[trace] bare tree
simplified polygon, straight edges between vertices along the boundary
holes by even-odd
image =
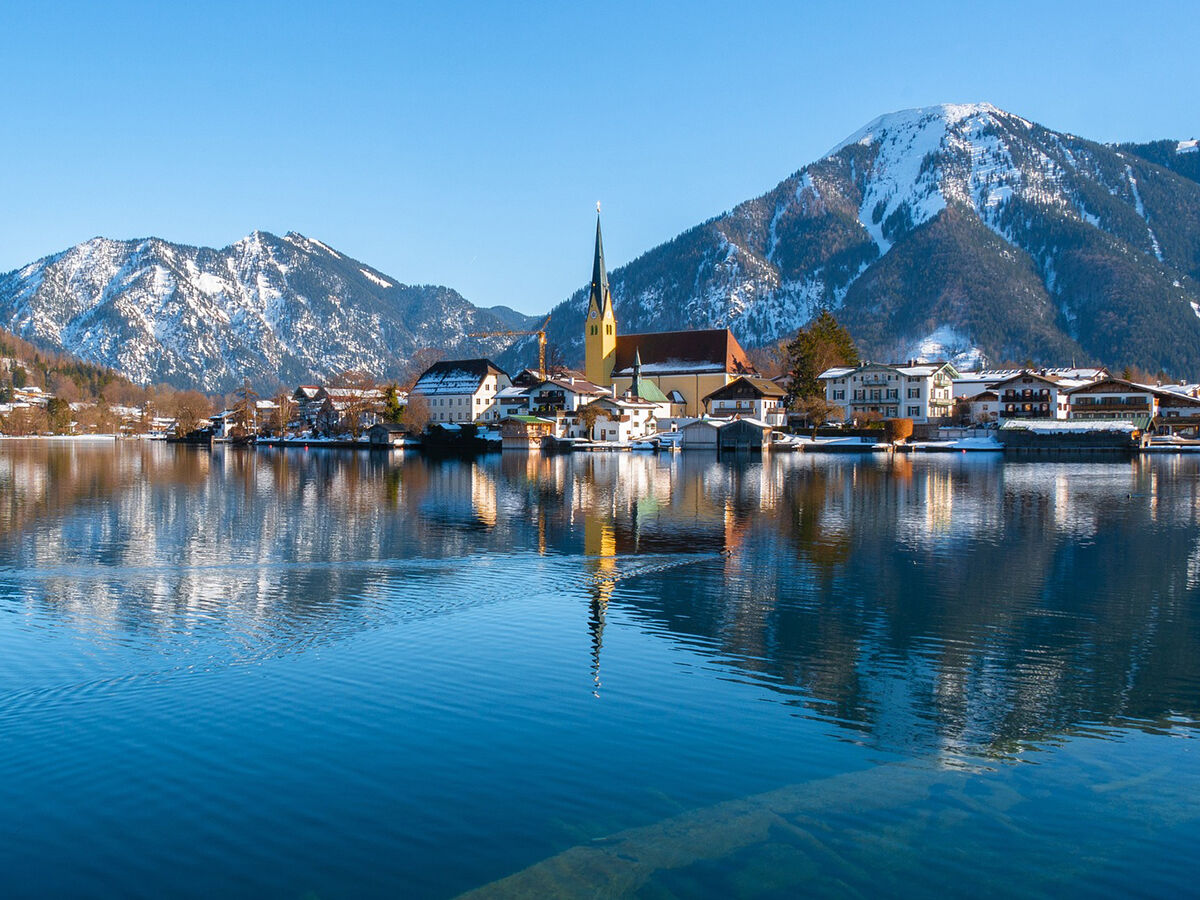
[[[17,407],[12,410],[7,417],[0,419],[0,433],[18,437],[38,435],[49,430],[49,418],[45,410],[38,407]]]
[[[419,378],[429,367],[445,358],[445,352],[437,348],[426,347],[418,349],[410,359],[398,384],[400,390],[410,392]]]
[[[281,390],[275,398],[276,409],[272,412],[271,423],[272,431],[279,436],[284,435],[295,411],[295,404],[290,393],[286,390]]]
[[[410,394],[407,404],[404,409],[402,421],[407,425],[410,433],[417,434],[424,432],[429,423],[431,416],[428,400],[423,394]]]
[[[192,390],[179,393],[174,399],[174,407],[173,411],[176,422],[176,436],[183,437],[195,431],[205,424],[211,409],[211,402],[199,391]]]
[[[368,373],[357,370],[347,370],[335,379],[332,390],[337,398],[336,402],[342,414],[342,423],[356,441],[364,428],[366,418],[370,413],[382,411],[382,395],[378,388],[376,379]]]
[[[591,440],[594,427],[598,419],[602,416],[607,416],[607,411],[602,407],[593,402],[579,408],[576,413],[579,421],[585,431],[585,435],[586,439]]]
[[[816,437],[817,429],[842,413],[842,408],[828,402],[824,397],[816,396],[797,400],[797,411],[801,412],[812,427],[813,437]]]
[[[247,378],[235,394],[235,400],[232,406],[234,425],[236,436],[243,437],[253,434],[257,427],[257,404],[259,396],[250,385]]]

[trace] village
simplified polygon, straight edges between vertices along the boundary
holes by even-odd
[[[114,434],[195,443],[251,443],[269,446],[404,448],[465,452],[493,449],[536,451],[657,450],[865,452],[884,450],[1053,452],[1060,451],[1200,451],[1200,384],[1150,384],[1114,376],[1105,366],[996,368],[960,372],[948,361],[866,362],[829,366],[815,376],[816,392],[798,393],[795,372],[764,377],[729,328],[634,334],[620,334],[605,262],[598,217],[588,305],[583,322],[584,370],[545,364],[545,330],[538,331],[539,364],[511,375],[487,358],[437,360],[420,372],[406,391],[396,384],[381,386],[364,373],[347,373],[334,385],[303,384],[265,400],[247,385],[217,412],[178,402],[174,410],[68,402],[42,387],[15,384],[12,361],[6,361],[11,384],[0,398],[0,434],[11,436]]]

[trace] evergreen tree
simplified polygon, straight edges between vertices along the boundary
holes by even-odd
[[[787,397],[789,406],[794,406],[798,401],[825,396],[824,386],[817,376],[830,367],[858,365],[859,359],[858,351],[848,332],[827,309],[823,311],[787,345],[786,352],[792,378]]]
[[[386,422],[393,423],[399,423],[403,417],[403,408],[399,401],[398,391],[398,387],[395,383],[388,385],[385,393],[385,397],[383,413],[383,417]]]
[[[46,409],[51,429],[57,434],[67,434],[71,431],[72,411],[69,402],[64,399],[55,397],[49,400]]]

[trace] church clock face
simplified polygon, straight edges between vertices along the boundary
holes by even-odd
[[[594,320],[597,316],[597,312],[594,308],[591,312],[590,317]]]

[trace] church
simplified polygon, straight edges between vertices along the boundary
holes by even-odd
[[[585,321],[585,370],[587,379],[597,385],[612,388],[617,397],[632,389],[639,359],[641,382],[652,381],[674,404],[682,404],[684,415],[699,416],[704,413],[703,398],[739,377],[756,373],[745,352],[729,329],[715,329],[623,335],[619,333],[604,261],[600,221],[597,215],[594,261],[589,301]]]

